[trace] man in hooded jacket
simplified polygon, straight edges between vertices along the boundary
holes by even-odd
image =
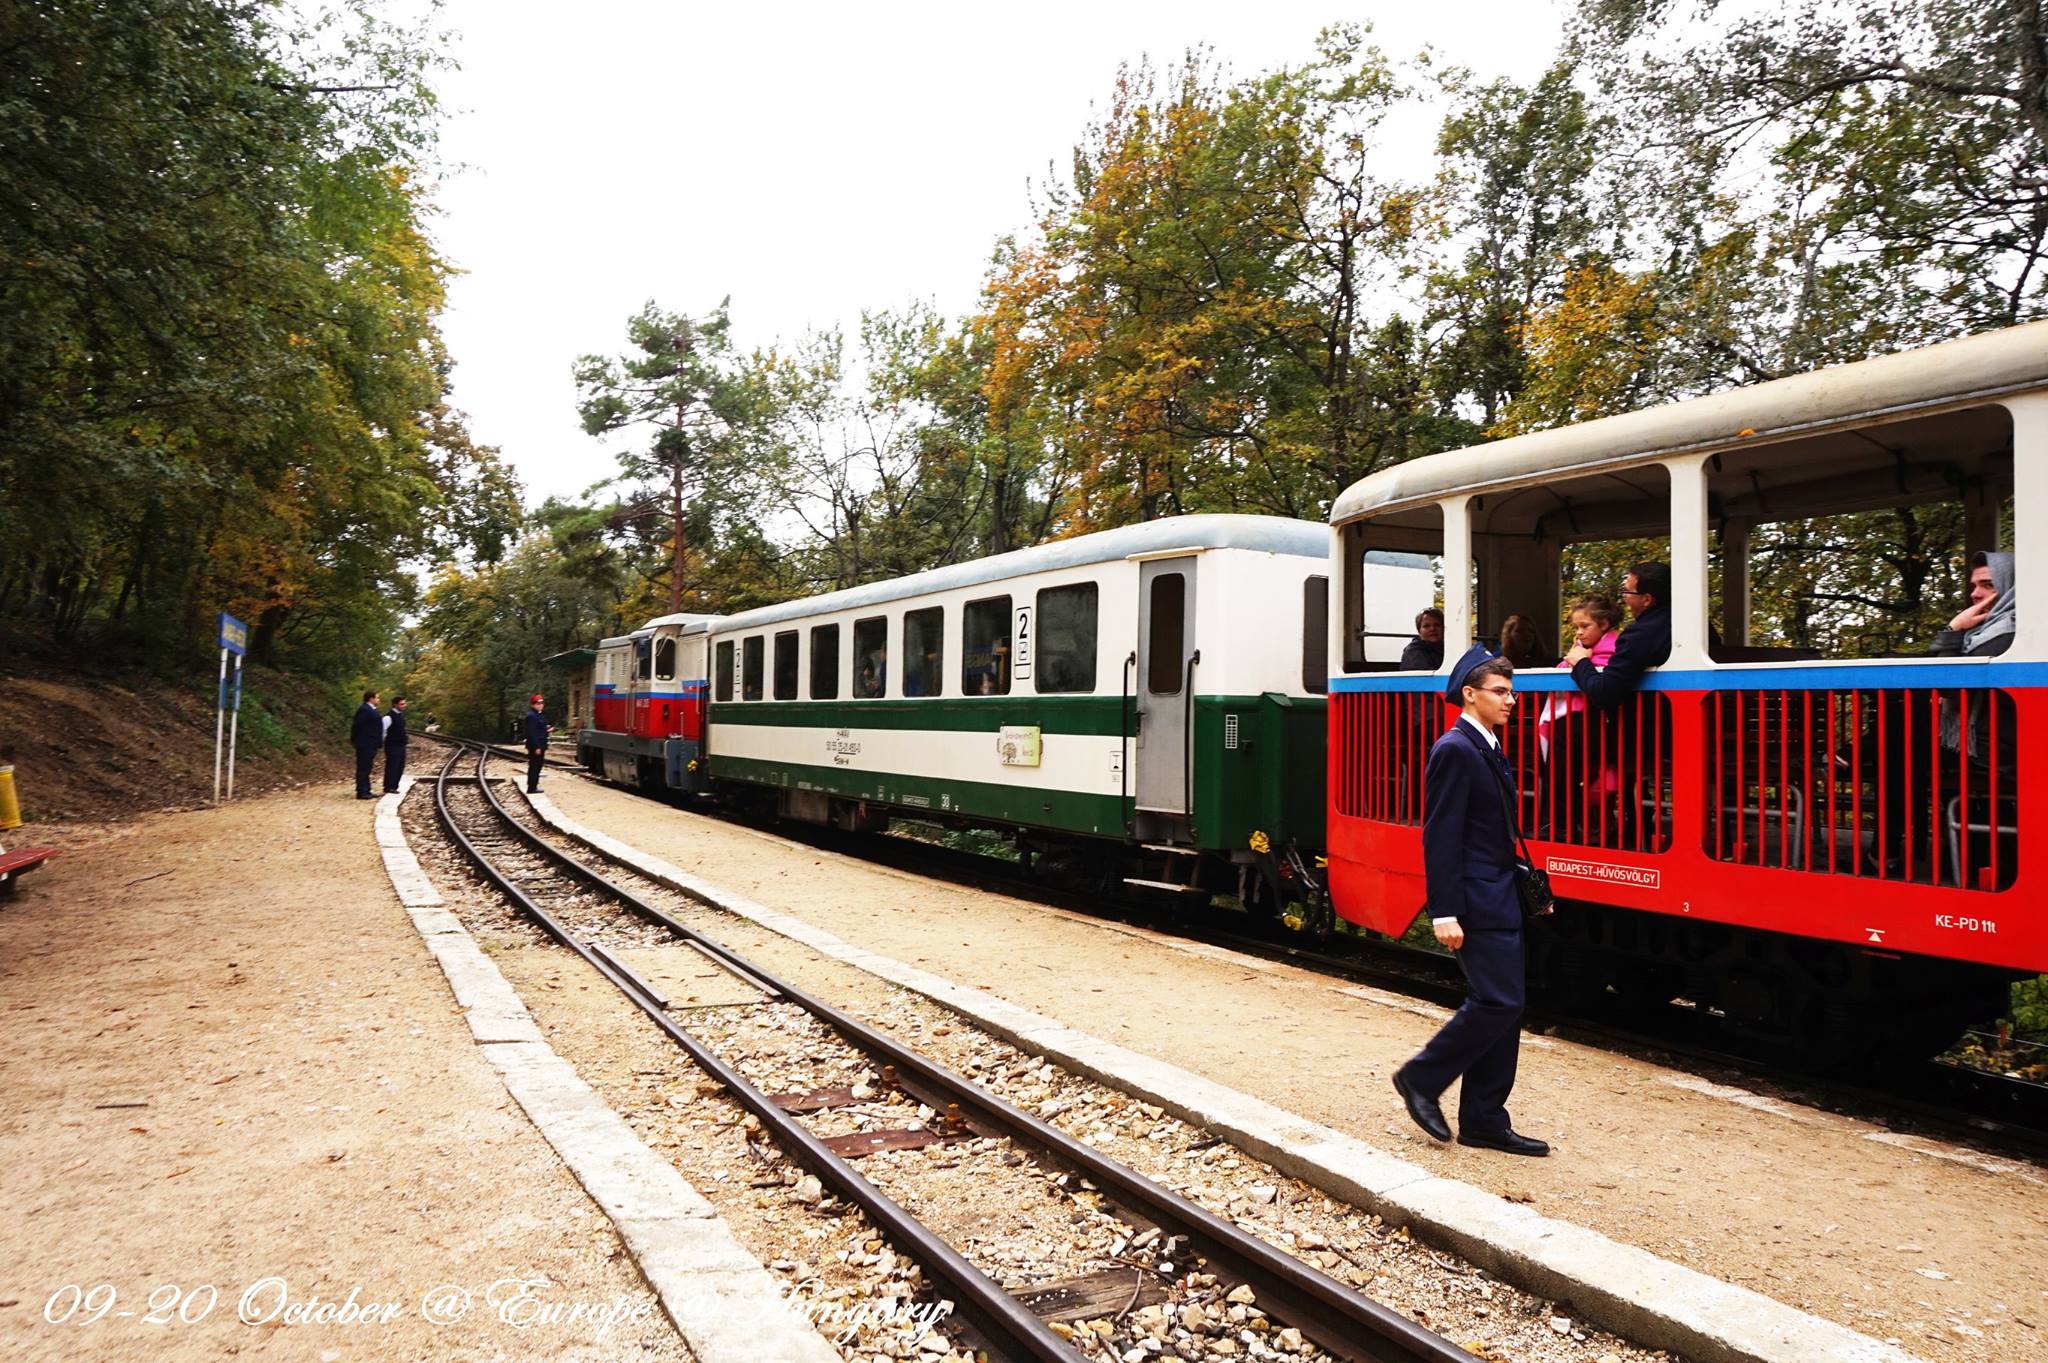
[[[1939,807],[1946,787],[1929,781],[1930,761],[1939,762],[1938,775],[1949,776],[1969,767],[1973,821],[1982,823],[1994,812],[1979,806],[1981,798],[1988,805],[1988,775],[1994,764],[2009,788],[2015,766],[2015,723],[2008,718],[1999,723],[1995,753],[1992,744],[1992,709],[1999,701],[1988,691],[1968,707],[1968,734],[1964,732],[1963,708],[1950,696],[1941,696],[1935,722],[1939,758],[1929,759],[1927,706],[1911,703],[1903,692],[1886,692],[1881,703],[1884,708],[1881,797],[1886,834],[1882,864],[1870,868],[1880,875],[1927,880],[1939,872],[1941,830],[1932,826],[1936,816],[1928,797]],[[2005,654],[2015,638],[2017,618],[2015,554],[1980,550],[1969,557],[1969,602],[1934,639],[1927,652],[1940,657],[1987,657]]]

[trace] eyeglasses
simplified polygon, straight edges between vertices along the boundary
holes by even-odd
[[[1512,687],[1482,687],[1477,689],[1487,694],[1493,695],[1509,701],[1515,700],[1516,694]]]

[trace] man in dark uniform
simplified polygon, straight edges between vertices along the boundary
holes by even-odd
[[[352,741],[356,754],[356,799],[375,799],[371,786],[371,776],[378,751],[382,745],[383,733],[382,717],[377,708],[379,695],[376,690],[364,692],[363,702],[355,713],[352,726]]]
[[[537,794],[550,728],[543,715],[544,695],[536,694],[531,697],[529,710],[523,719],[523,735],[528,757],[528,792]]]
[[[396,793],[399,789],[406,762],[408,736],[406,724],[407,698],[402,695],[394,698],[389,712],[384,718],[383,744],[385,757],[383,789],[386,793]]]
[[[1546,1143],[1514,1132],[1505,1105],[1515,1080],[1526,985],[1521,901],[1514,881],[1515,845],[1507,808],[1513,777],[1496,735],[1515,703],[1512,665],[1476,645],[1454,666],[1444,698],[1464,707],[1459,720],[1433,744],[1425,771],[1422,833],[1427,907],[1437,941],[1455,953],[1469,988],[1465,1001],[1425,1048],[1394,1074],[1393,1083],[1416,1123],[1438,1141],[1451,1138],[1438,1101],[1448,1086],[1462,1076],[1458,1143],[1535,1157],[1549,1153]]]

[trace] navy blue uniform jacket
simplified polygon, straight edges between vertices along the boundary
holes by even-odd
[[[1466,930],[1512,930],[1521,928],[1523,916],[1513,878],[1514,848],[1506,813],[1503,784],[1507,772],[1502,757],[1460,719],[1433,744],[1425,771],[1422,832],[1428,912],[1432,920],[1454,916]]]
[[[358,707],[353,719],[352,732],[353,746],[360,751],[374,751],[382,746],[383,738],[382,716],[375,706],[367,702]]]
[[[1660,604],[1636,617],[1620,632],[1613,655],[1604,671],[1595,667],[1590,659],[1581,659],[1570,673],[1576,685],[1595,709],[1608,710],[1616,708],[1638,689],[1647,671],[1668,661],[1672,646],[1670,611]]]
[[[394,748],[402,750],[407,746],[408,740],[405,711],[394,710],[389,713],[390,725],[384,736],[384,744],[387,750]]]
[[[529,749],[546,748],[548,741],[548,726],[543,714],[530,709],[523,718],[525,746]]]

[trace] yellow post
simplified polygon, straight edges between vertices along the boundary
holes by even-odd
[[[20,809],[15,787],[12,765],[0,765],[0,830],[10,830],[21,827]]]

